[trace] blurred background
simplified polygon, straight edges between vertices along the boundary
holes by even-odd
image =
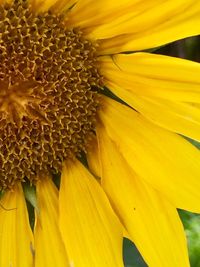
[[[185,231],[187,238],[191,267],[200,267],[200,215],[195,214],[180,210],[179,211],[180,217],[184,225]],[[184,58],[198,62],[200,62],[200,36],[184,39],[161,47],[149,52],[171,56]],[[147,267],[141,256],[132,242],[127,239],[124,239],[124,259],[125,267]],[[193,140],[189,140],[192,144],[200,149],[200,144]]]

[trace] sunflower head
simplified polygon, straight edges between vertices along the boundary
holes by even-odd
[[[62,15],[57,15],[49,11],[36,15],[27,1],[19,0],[2,6],[0,10],[0,26],[1,36],[0,57],[1,61],[0,70],[0,123],[1,127],[0,136],[1,143],[0,148],[0,188],[12,187],[15,181],[27,178],[32,182],[37,179],[40,172],[59,172],[64,159],[77,155],[80,151],[85,149],[95,124],[95,118],[98,105],[98,97],[97,90],[102,84],[102,79],[97,68],[96,44],[85,39],[81,31],[73,29],[67,29]]]
[[[199,14],[200,6],[199,1],[189,0],[176,1],[172,0],[121,0],[117,1],[99,0],[0,0],[0,198],[0,266],[25,267],[51,266],[68,267],[123,267],[122,246],[124,231],[135,244],[150,267],[189,267],[185,236],[176,208],[187,209],[199,213],[200,185],[199,181],[200,165],[200,152],[186,141],[182,136],[200,140],[200,115],[199,106],[200,64],[142,51],[199,33],[200,18]],[[87,151],[85,158],[85,167],[78,158],[82,151]]]

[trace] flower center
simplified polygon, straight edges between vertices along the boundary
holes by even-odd
[[[85,150],[94,128],[98,102],[98,89],[102,84],[102,79],[97,68],[96,45],[84,38],[83,34],[77,29],[68,30],[61,15],[55,15],[49,11],[38,15],[33,12],[28,1],[18,0],[9,4],[7,3],[0,7],[0,126],[0,189],[12,188],[16,181],[22,181],[26,178],[34,182],[41,173],[60,172],[63,160],[78,154],[81,150]]]

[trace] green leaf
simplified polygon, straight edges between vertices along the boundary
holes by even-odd
[[[32,186],[29,184],[23,184],[23,189],[26,200],[38,211],[39,211],[37,203],[36,193],[35,186],[32,185]]]
[[[180,210],[179,213],[184,226],[188,242],[189,254],[190,259],[191,267],[200,267],[200,215],[199,215],[184,211]]]

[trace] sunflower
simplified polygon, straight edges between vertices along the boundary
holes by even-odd
[[[200,30],[200,2],[195,0],[125,0],[121,1],[67,0],[13,0],[0,2],[0,165],[0,187],[1,191],[0,226],[0,267],[12,267],[55,266],[62,267],[123,267],[122,252],[123,236],[128,236],[136,245],[147,263],[151,267],[189,267],[186,241],[183,228],[177,212],[177,208],[185,209],[193,212],[200,212],[200,153],[185,137],[200,141],[200,75],[200,64],[186,60],[143,52],[137,52],[157,47],[182,38],[199,34]]]

